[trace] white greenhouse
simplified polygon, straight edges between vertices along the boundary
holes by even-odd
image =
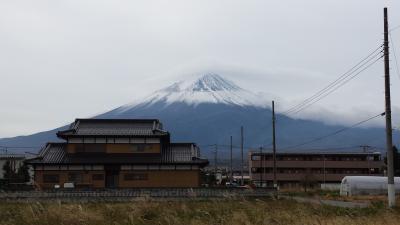
[[[379,176],[345,176],[342,180],[340,190],[340,195],[344,196],[361,195],[376,195],[387,194],[387,186],[388,178]],[[395,177],[395,188],[396,192],[400,192],[400,177]]]

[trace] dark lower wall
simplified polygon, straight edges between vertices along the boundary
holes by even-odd
[[[116,188],[126,188],[147,187],[151,188],[166,187],[200,187],[200,170],[183,170],[181,171],[177,170],[155,171],[122,171],[114,175],[117,181]],[[65,183],[69,182],[70,173],[79,173],[82,177],[81,182],[75,184],[75,188],[88,188],[93,189],[106,188],[106,179],[109,179],[105,172],[106,171],[49,171],[37,170],[35,173],[35,184],[38,189],[54,189],[54,185],[58,184],[61,188]],[[55,175],[58,177],[58,181],[50,181],[44,179],[46,175]],[[103,179],[99,181],[99,175],[103,177]],[[98,179],[95,179],[96,175]]]
[[[140,187],[196,187],[200,186],[200,175],[199,170],[189,170],[179,171],[173,170],[175,171],[145,171],[141,172],[137,171],[121,171],[119,177],[119,187],[123,188]],[[125,178],[126,174],[128,176],[131,174],[136,174],[139,176],[147,176],[147,179],[139,180],[126,180]]]
[[[44,171],[36,170],[34,175],[34,179],[36,187],[40,189],[53,189],[56,184],[60,185],[60,187],[63,187],[63,184],[69,182],[68,177],[69,177],[69,173],[78,173],[82,174],[82,182],[77,185],[83,187],[100,188],[104,188],[105,184],[105,172],[103,171]],[[58,182],[47,182],[43,179],[45,175],[58,175]],[[97,180],[93,179],[93,175],[102,175],[104,179],[100,180]]]

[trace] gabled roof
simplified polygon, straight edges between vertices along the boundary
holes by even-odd
[[[66,143],[48,143],[39,153],[38,157],[26,161],[29,164],[45,164],[49,165],[74,164],[171,164],[176,164],[197,165],[204,166],[208,164],[208,160],[199,158],[195,156],[193,156],[191,151],[192,147],[188,144],[186,148],[181,148],[177,149],[173,147],[164,151],[162,156],[151,154],[137,154],[133,156],[130,154],[93,154],[89,155],[77,154],[66,154]]]
[[[157,119],[76,119],[74,123],[71,124],[68,130],[58,132],[57,135],[58,137],[65,138],[69,136],[160,136],[169,135],[168,132],[163,130],[162,123]]]

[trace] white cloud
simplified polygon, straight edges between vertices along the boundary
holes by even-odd
[[[49,1],[5,0],[0,2],[0,77],[1,81],[0,98],[0,137],[31,133],[65,124],[77,117],[86,117],[118,106],[142,97],[159,88],[166,86],[185,75],[205,70],[217,70],[246,88],[271,93],[285,99],[289,104],[308,97],[350,67],[382,41],[382,2],[373,0],[334,0],[322,1],[312,0],[298,1],[294,0],[274,1],[252,0],[190,1],[184,0],[126,1],[122,0],[112,1]],[[382,110],[383,69],[379,66],[370,70],[336,93],[322,101],[315,107],[335,108],[334,112],[326,113],[326,121],[346,113],[347,119],[352,121],[358,110],[369,112]],[[390,20],[394,27],[400,16],[394,12],[399,11],[400,3],[392,1],[390,5]],[[399,106],[398,91],[393,87],[393,105]],[[313,108],[302,116],[314,117]],[[399,30],[393,33],[393,40],[399,40]],[[398,78],[393,75],[393,86],[399,85]]]

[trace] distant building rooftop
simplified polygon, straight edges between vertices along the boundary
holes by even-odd
[[[0,159],[25,159],[25,155],[21,154],[5,153],[1,154],[0,155]]]

